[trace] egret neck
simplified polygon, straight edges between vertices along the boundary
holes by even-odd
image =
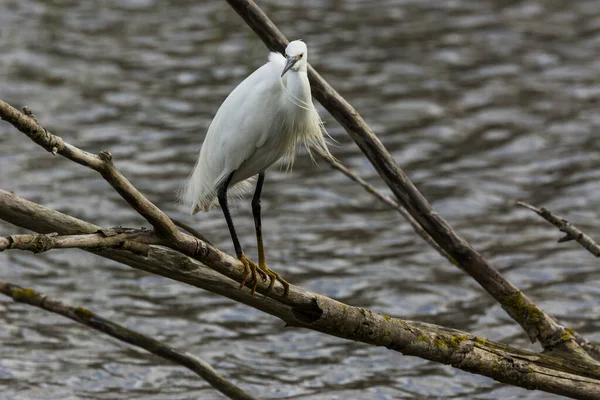
[[[287,81],[286,88],[291,98],[288,100],[296,107],[307,111],[309,105],[312,104],[311,91],[306,69],[306,65],[304,64],[297,70],[292,70],[287,73]]]

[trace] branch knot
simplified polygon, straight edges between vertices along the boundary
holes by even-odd
[[[40,253],[48,251],[54,247],[54,240],[52,237],[57,235],[55,232],[50,234],[43,234],[35,235],[31,242],[30,247],[31,251],[35,253]]]
[[[98,156],[100,160],[104,161],[109,163],[112,162],[112,154],[108,151],[101,151]]]

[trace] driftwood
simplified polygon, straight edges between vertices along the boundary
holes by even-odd
[[[345,128],[377,170],[398,201],[379,194],[379,199],[408,218],[416,231],[445,257],[473,277],[523,328],[532,341],[538,341],[546,351],[540,354],[522,350],[454,329],[379,314],[291,286],[289,296],[284,296],[283,287],[278,283],[268,292],[268,282],[259,281],[257,291],[263,295],[253,297],[248,288],[238,288],[245,269],[238,260],[214,247],[200,233],[188,230],[192,235],[180,231],[177,224],[139,192],[118,170],[108,152],[94,155],[81,150],[43,128],[27,108],[23,113],[0,100],[0,117],[54,155],[58,154],[98,172],[152,226],[152,230],[105,229],[55,211],[0,190],[0,219],[42,234],[0,236],[0,250],[48,251],[56,248],[77,247],[140,269],[217,293],[275,316],[290,326],[306,328],[342,338],[385,347],[395,351],[450,365],[460,369],[490,377],[498,381],[529,389],[536,389],[582,399],[597,399],[600,395],[600,364],[593,359],[598,356],[597,347],[573,331],[562,326],[507,280],[462,238],[434,211],[354,109],[310,67],[309,74],[314,96]],[[282,50],[287,40],[251,0],[227,0],[272,50]],[[333,165],[372,193],[372,187],[341,165]]]

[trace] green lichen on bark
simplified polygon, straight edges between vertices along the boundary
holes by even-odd
[[[561,338],[564,342],[568,341],[572,339],[572,335],[575,333],[574,329],[570,328],[566,328],[565,331],[565,332]]]
[[[92,318],[94,314],[89,310],[85,308],[81,307],[77,307],[75,310],[75,314],[80,318],[87,321],[88,320]]]
[[[526,302],[521,292],[517,292],[512,295],[504,297],[502,301],[502,305],[512,315],[514,315],[517,321],[522,324],[535,324],[535,327],[540,330],[542,335],[547,333],[539,322],[544,321],[544,314],[536,305]]]
[[[433,342],[434,346],[441,349],[444,348],[448,347],[448,345],[444,339],[443,336],[440,335],[436,335],[436,337],[434,337]]]
[[[422,335],[418,335],[417,338],[418,339],[421,341],[428,343],[430,343],[430,341],[429,336],[425,334],[420,334]]]
[[[51,248],[54,240],[47,235],[39,235],[34,238],[30,244],[32,252],[37,254],[38,253],[46,252],[47,251]]]
[[[466,334],[453,335],[449,335],[438,333],[433,339],[433,345],[440,349],[451,348],[455,350],[458,350],[460,346],[464,341],[468,340],[469,336]],[[426,342],[429,342],[428,337]]]
[[[16,302],[17,301],[33,304],[34,304],[36,299],[38,295],[38,293],[32,289],[24,288],[13,288],[12,292],[12,296]]]
[[[480,337],[475,337],[474,340],[474,342],[482,346],[485,346],[487,343],[487,339]]]
[[[450,336],[449,341],[450,346],[454,348],[454,349],[458,349],[460,346],[460,344],[468,339],[468,335],[466,334],[461,334],[463,335]]]

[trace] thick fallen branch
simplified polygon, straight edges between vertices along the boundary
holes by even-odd
[[[251,396],[219,374],[205,361],[187,352],[174,348],[152,338],[126,328],[102,317],[84,308],[70,306],[58,300],[31,289],[22,287],[0,280],[0,293],[10,297],[15,301],[31,305],[66,317],[122,341],[144,349],[151,353],[185,367],[189,369],[204,379],[213,387],[231,399],[236,400],[256,400]]]
[[[219,273],[196,260],[166,247],[150,246],[146,258],[131,252],[108,248],[98,249],[85,249],[90,252],[153,274],[159,275],[204,289],[258,309],[272,315],[285,316],[287,320],[293,318],[291,307],[261,296],[250,296],[250,290],[239,289],[239,283]],[[26,229],[44,234],[57,232],[61,235],[70,235],[93,234],[101,230],[100,227],[31,202],[12,193],[0,190],[0,219]]]
[[[499,302],[511,317],[521,325],[532,341],[539,341],[544,348],[570,352],[588,357],[574,341],[562,339],[567,337],[565,329],[541,309],[515,286],[501,275],[485,258],[471,247],[431,206],[406,175],[370,128],[354,108],[329,85],[310,65],[309,76],[313,95],[345,129],[371,163],[402,205],[436,243],[442,248],[495,299]],[[281,52],[285,49],[288,41],[275,25],[252,0],[226,0],[263,41],[270,50]]]
[[[237,290],[237,283],[190,258],[167,248],[150,245],[148,258],[127,251],[111,249],[92,250],[93,253],[119,261],[136,268],[222,294],[275,316],[287,324],[306,328],[347,339],[386,347],[404,354],[452,365],[463,370],[487,376],[502,382],[530,389],[536,389],[582,399],[596,399],[600,389],[600,368],[582,363],[580,358],[570,355],[563,357],[527,352],[463,332],[434,325],[389,317],[364,309],[343,304],[332,299],[296,288],[308,298],[312,298],[317,309],[321,310],[320,318],[312,320],[286,304],[261,296],[251,296],[249,289]],[[99,227],[25,200],[14,194],[0,190],[0,219],[40,233],[57,232],[61,234],[76,234],[97,232]]]
[[[539,208],[524,202],[519,201],[516,204],[533,211],[549,222],[557,227],[562,232],[566,233],[567,235],[557,241],[560,243],[575,240],[593,255],[596,257],[600,257],[600,246],[590,237],[584,233],[565,219],[554,214],[544,207]]]

